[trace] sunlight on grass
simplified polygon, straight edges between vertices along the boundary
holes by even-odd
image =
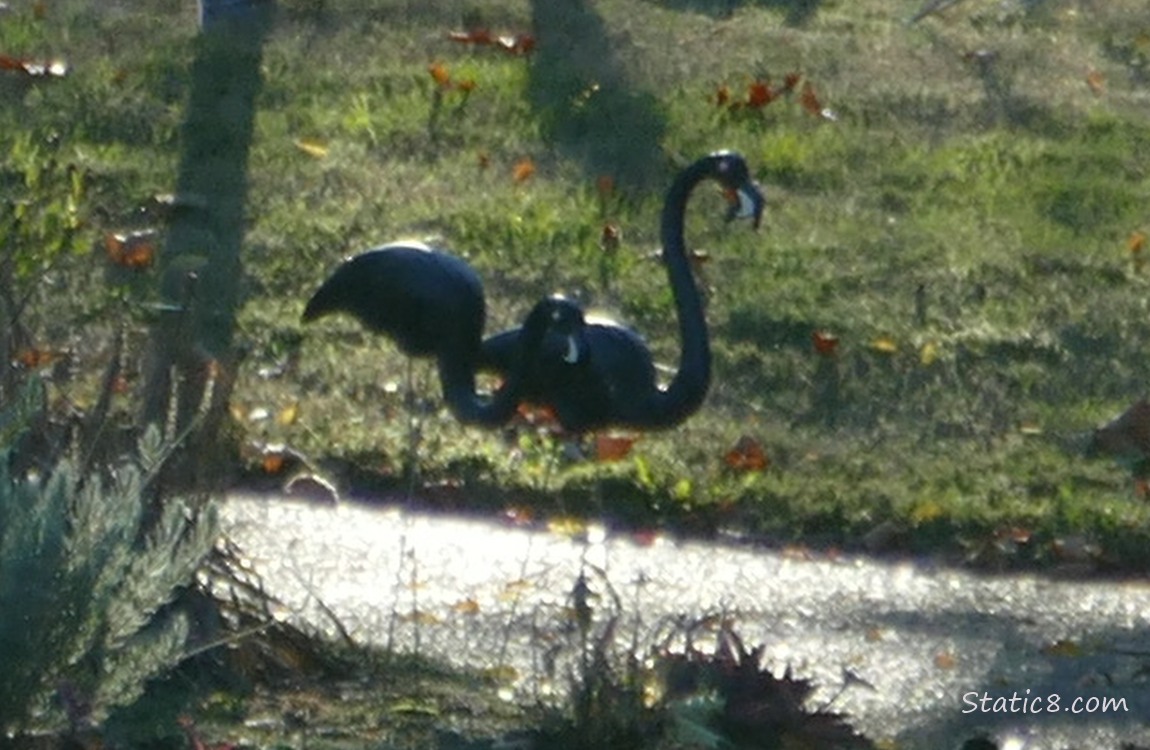
[[[612,480],[605,505],[643,522],[752,529],[773,537],[862,546],[866,533],[889,521],[900,528],[896,549],[958,549],[1003,524],[1024,524],[1052,537],[1077,526],[1127,550],[1145,511],[1122,469],[1086,461],[1068,445],[1141,394],[1147,278],[1126,245],[1133,231],[1147,231],[1150,53],[1146,15],[1135,0],[1090,6],[1067,2],[962,5],[907,26],[910,8],[877,1],[813,5],[602,2],[581,16],[567,57],[512,55],[447,39],[465,20],[454,4],[288,3],[267,46],[251,167],[241,338],[248,355],[236,395],[242,428],[254,439],[289,443],[309,455],[357,461],[385,477],[397,470],[405,421],[394,387],[407,366],[394,347],[338,320],[305,330],[296,322],[304,300],[341,257],[396,238],[435,238],[473,263],[488,285],[489,332],[518,323],[532,300],[560,289],[635,326],[668,364],[677,356],[676,332],[666,280],[654,263],[661,192],[676,168],[714,147],[739,148],[765,186],[769,204],[762,231],[753,235],[726,227],[721,197],[699,194],[688,220],[688,237],[711,258],[701,269],[716,361],[713,391],[703,411],[681,430],[648,436],[617,466],[580,465],[559,471],[553,496],[590,508],[596,478]],[[38,346],[74,349],[76,380],[53,384],[57,400],[78,399],[107,356],[113,316],[140,332],[150,316],[145,282],[107,289],[99,250],[102,233],[158,224],[141,206],[171,187],[194,28],[183,5],[153,0],[138,13],[102,12],[80,2],[53,3],[43,19],[16,8],[0,23],[0,52],[18,57],[66,56],[73,70],[60,80],[15,84],[3,116],[1,196],[31,219],[3,223],[3,240],[19,252],[53,243],[64,248],[47,286],[33,287],[20,321]],[[435,385],[423,389],[427,473],[447,480],[460,471],[493,504],[532,481],[515,463],[516,442],[461,429],[442,415]],[[808,83],[834,121],[804,106],[793,91],[759,108],[721,103],[721,86],[737,101],[756,80],[778,88],[789,73]],[[745,432],[761,436],[771,466],[747,476],[724,467],[722,455]],[[506,34],[531,30],[532,6],[507,0],[476,9],[481,21]],[[299,419],[285,425],[245,416],[299,402]],[[641,165],[610,162],[633,146],[651,155]],[[819,352],[814,333],[832,336],[837,349]],[[606,224],[618,233],[617,248],[602,249]],[[517,180],[513,167],[527,158],[534,173]]]

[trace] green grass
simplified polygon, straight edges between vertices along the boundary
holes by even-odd
[[[742,150],[771,201],[761,233],[721,223],[722,201],[705,193],[692,205],[688,236],[713,258],[704,270],[715,359],[714,389],[702,411],[678,430],[645,436],[622,464],[564,467],[543,486],[512,440],[460,428],[440,411],[428,414],[421,457],[426,477],[462,483],[474,502],[495,507],[520,502],[600,513],[631,523],[701,530],[727,526],[778,541],[945,555],[994,565],[1053,561],[1056,540],[1081,534],[1099,545],[1105,566],[1145,567],[1150,512],[1121,468],[1081,457],[1081,436],[1143,394],[1148,276],[1131,263],[1126,238],[1150,223],[1150,23],[1140,1],[965,4],[909,27],[902,22],[915,9],[882,2],[736,3],[729,18],[714,3],[603,1],[590,7],[502,1],[473,6],[496,31],[525,32],[538,22],[539,51],[529,59],[449,42],[465,10],[455,4],[287,2],[266,49],[251,170],[240,341],[247,354],[235,396],[240,425],[251,439],[280,442],[385,484],[400,473],[406,429],[400,392],[406,364],[394,349],[341,320],[302,328],[297,319],[307,296],[344,255],[397,238],[435,236],[473,262],[487,282],[490,332],[516,323],[539,295],[561,289],[636,326],[665,363],[676,361],[675,328],[666,281],[646,255],[656,247],[660,195],[676,167],[716,147]],[[37,347],[70,350],[70,376],[54,382],[56,403],[86,407],[119,323],[139,342],[149,317],[150,281],[105,273],[101,235],[156,222],[139,207],[172,188],[194,28],[187,3],[149,0],[136,12],[100,11],[78,2],[50,3],[42,19],[20,4],[0,18],[0,53],[36,58],[63,55],[73,67],[63,80],[3,83],[0,196],[29,217],[4,226],[4,242],[22,262],[9,283],[30,302],[19,317]],[[838,121],[812,118],[792,96],[760,111],[731,112],[712,103],[720,83],[739,97],[755,76],[802,72]],[[744,432],[761,440],[772,464],[762,475],[733,473],[722,457]],[[1018,526],[1034,532],[1025,548],[988,561],[981,553],[1001,529]],[[437,94],[427,66],[435,61],[476,88]],[[597,244],[604,221],[618,222],[625,242],[616,257],[604,257]],[[817,329],[839,337],[834,358],[815,353],[810,337]],[[297,367],[278,379],[259,374],[291,355],[302,335]],[[538,171],[521,185],[511,178],[512,165],[527,156]],[[298,419],[253,420],[254,408],[279,414],[298,403]],[[617,191],[604,201],[595,185],[603,173],[616,178]],[[1097,94],[1085,81],[1092,70],[1102,77]]]

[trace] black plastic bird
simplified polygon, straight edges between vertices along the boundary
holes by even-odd
[[[554,342],[556,333],[550,328],[557,304],[546,298],[535,305],[521,329],[525,345],[505,361],[503,385],[489,398],[476,393],[476,372],[485,320],[485,301],[481,282],[475,271],[462,259],[415,241],[382,246],[346,259],[309,299],[302,317],[305,323],[334,312],[349,313],[370,331],[391,337],[402,353],[412,357],[435,358],[444,397],[453,415],[462,423],[498,428],[510,419],[519,404],[524,378],[520,361],[533,358],[545,339]]]
[[[524,368],[521,395],[525,400],[550,406],[563,428],[573,432],[591,431],[613,426],[647,430],[673,427],[683,422],[701,406],[710,384],[711,359],[708,331],[699,292],[694,281],[684,235],[684,219],[687,202],[694,188],[707,179],[715,180],[737,200],[727,218],[750,218],[757,228],[766,201],[742,157],[734,152],[715,152],[689,165],[677,175],[666,195],[661,220],[662,260],[665,264],[678,316],[681,350],[678,370],[667,387],[660,387],[650,350],[640,335],[631,329],[610,321],[587,321],[579,305],[563,298],[550,298],[548,334],[532,355],[522,355],[521,343],[524,329],[513,329],[485,340],[480,367],[509,376],[516,361]]]

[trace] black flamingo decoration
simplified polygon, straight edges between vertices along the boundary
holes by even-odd
[[[681,348],[679,368],[667,388],[659,387],[652,355],[642,337],[631,329],[610,321],[588,321],[578,303],[556,295],[536,302],[523,326],[482,340],[486,312],[482,283],[473,268],[457,256],[414,242],[398,243],[370,250],[345,260],[308,301],[303,316],[304,323],[334,312],[349,313],[369,330],[386,335],[409,357],[435,357],[445,400],[459,422],[495,428],[507,422],[523,399],[551,407],[566,431],[585,432],[612,426],[646,429],[668,428],[679,424],[700,408],[709,387],[711,360],[708,331],[699,292],[695,284],[684,236],[684,216],[689,197],[698,184],[712,178],[728,191],[735,202],[728,218],[750,218],[757,228],[766,202],[741,155],[722,150],[695,162],[678,173],[665,198],[661,226],[663,254],[679,320]],[[504,384],[489,398],[476,393],[476,371],[486,368],[503,376]]]
[[[578,304],[562,298],[552,298],[546,342],[534,346],[533,354],[522,356],[521,344],[525,329],[512,329],[484,341],[481,367],[510,377],[517,361],[527,366],[520,385],[523,399],[550,407],[565,430],[579,433],[617,426],[641,430],[666,429],[680,424],[700,408],[710,385],[711,356],[707,326],[698,288],[695,283],[684,235],[684,220],[687,203],[695,187],[707,180],[716,180],[735,202],[727,218],[750,218],[757,229],[766,202],[744,159],[737,153],[722,150],[699,159],[679,172],[666,194],[661,220],[662,259],[665,263],[678,317],[681,348],[679,368],[668,386],[660,388],[651,352],[638,332],[611,321],[588,322]]]
[[[476,272],[462,259],[418,242],[402,242],[369,250],[345,260],[308,300],[302,319],[305,323],[338,311],[352,315],[368,330],[391,337],[404,355],[435,358],[445,401],[454,416],[462,423],[494,428],[507,423],[519,405],[525,370],[518,361],[532,358],[543,343],[552,322],[552,302],[546,298],[535,305],[521,329],[524,345],[506,363],[505,382],[490,398],[476,393],[476,375],[486,314],[482,284]]]

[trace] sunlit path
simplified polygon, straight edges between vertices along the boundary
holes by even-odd
[[[982,727],[1032,743],[1015,747],[1117,747],[1123,742],[1150,743],[1150,678],[1138,672],[1150,663],[1150,586],[1144,583],[1058,582],[1028,576],[980,577],[951,570],[846,558],[831,560],[796,559],[775,552],[703,543],[660,540],[645,545],[590,530],[584,540],[479,521],[349,505],[318,506],[277,499],[236,496],[224,506],[225,526],[264,576],[267,589],[286,603],[292,616],[326,630],[333,629],[316,596],[357,640],[419,651],[471,666],[511,665],[523,678],[519,687],[529,695],[554,686],[537,681],[550,654],[575,652],[567,608],[581,569],[586,570],[598,616],[607,617],[617,601],[623,610],[617,638],[622,646],[637,632],[641,644],[678,615],[732,612],[746,643],[768,643],[767,658],[780,671],[787,663],[822,686],[815,699],[827,700],[841,689],[846,672],[858,678],[834,701],[868,737],[900,739],[900,747],[949,747]],[[1094,700],[1104,698],[1124,699],[1127,710],[1103,714]],[[1061,713],[1033,713],[1057,694]],[[560,665],[556,685],[566,682]]]

